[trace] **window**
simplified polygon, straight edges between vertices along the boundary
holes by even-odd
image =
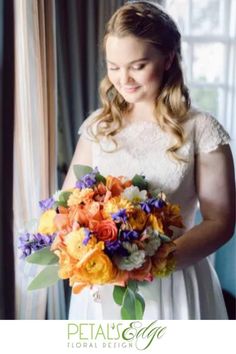
[[[178,25],[182,34],[183,68],[187,84],[190,90],[193,104],[214,114],[229,132],[235,145],[236,129],[236,125],[233,119],[236,115],[236,108],[235,104],[236,96],[236,23],[235,19],[236,9],[236,0],[207,0],[203,1],[193,0],[166,0],[165,5],[166,11],[174,18]]]

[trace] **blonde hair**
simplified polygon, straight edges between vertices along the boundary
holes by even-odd
[[[181,123],[187,119],[187,114],[190,107],[190,99],[187,87],[185,86],[181,66],[181,36],[176,25],[169,15],[164,12],[158,5],[147,2],[141,1],[136,1],[131,3],[127,3],[118,9],[113,15],[107,24],[103,42],[104,50],[108,36],[112,35],[123,37],[132,35],[145,41],[151,44],[165,55],[174,55],[171,67],[164,74],[162,86],[159,94],[156,100],[154,114],[162,130],[171,133],[175,139],[175,143],[167,149],[167,152],[178,161],[186,161],[178,155],[177,151],[185,143],[184,131]],[[102,136],[109,137],[116,143],[113,137],[122,129],[122,115],[129,110],[129,105],[115,88],[106,75],[101,82],[99,90],[102,106],[100,112],[88,127],[90,134],[91,132],[98,142]],[[91,129],[96,121],[96,133]]]

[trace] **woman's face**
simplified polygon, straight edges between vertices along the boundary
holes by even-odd
[[[106,53],[107,71],[109,79],[116,89],[122,96],[126,102],[134,104],[140,102],[153,102],[158,95],[162,83],[164,71],[169,69],[169,60],[158,50],[152,45],[144,41],[133,36],[128,36],[120,38],[112,35],[107,37],[106,46]]]

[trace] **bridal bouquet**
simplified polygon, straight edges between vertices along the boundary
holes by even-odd
[[[28,289],[33,290],[52,285],[60,279],[69,279],[73,293],[79,294],[84,288],[95,285],[114,284],[113,299],[121,308],[121,319],[142,319],[145,308],[145,302],[139,292],[139,282],[151,282],[154,277],[168,276],[174,269],[175,265],[174,255],[175,245],[171,240],[173,233],[171,226],[183,227],[179,206],[169,203],[164,193],[157,191],[150,192],[146,178],[136,174],[131,181],[124,177],[102,176],[97,168],[93,169],[87,166],[78,165],[73,167],[77,178],[76,186],[69,190],[57,192],[53,197],[40,202],[42,213],[34,233],[26,232],[20,235],[20,247],[23,256],[28,262],[45,265],[44,269],[33,279]]]

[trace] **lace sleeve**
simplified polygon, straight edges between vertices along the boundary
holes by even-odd
[[[210,152],[216,149],[219,145],[230,144],[230,136],[223,127],[214,117],[209,114],[201,114],[196,118],[195,135],[195,153],[197,154],[201,152],[206,153]]]
[[[88,131],[88,127],[92,122],[96,116],[96,115],[100,113],[101,109],[97,109],[97,110],[91,113],[83,122],[80,127],[78,131],[78,134],[83,136],[85,138],[91,140],[92,137],[91,136]],[[92,128],[93,132],[94,132],[96,128],[96,123]]]

